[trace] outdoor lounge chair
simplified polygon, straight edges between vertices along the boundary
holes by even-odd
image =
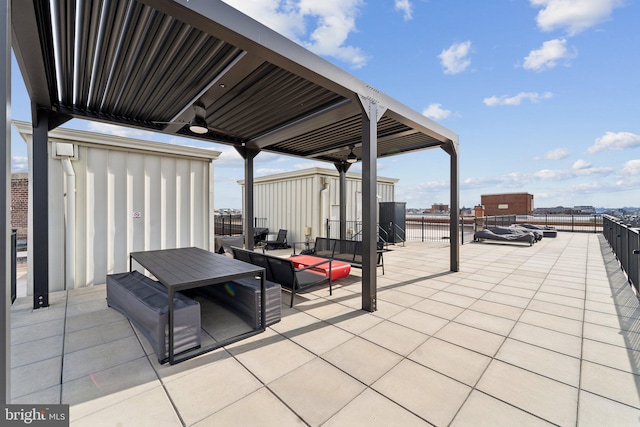
[[[553,227],[544,225],[524,224],[520,224],[521,227],[532,230],[538,230],[542,232],[544,237],[548,237],[553,238],[557,237],[557,230]]]
[[[264,245],[264,249],[285,249],[289,247],[286,239],[287,233],[287,229],[280,229],[277,236],[276,240],[263,240]]]
[[[509,228],[503,227],[497,227],[495,228],[491,228],[478,231],[474,233],[474,241],[478,242],[485,240],[490,240],[508,242],[526,242],[531,246],[535,241],[535,237],[533,233],[529,232],[525,232],[514,229],[509,233]]]

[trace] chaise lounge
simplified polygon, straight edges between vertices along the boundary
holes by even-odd
[[[532,246],[536,240],[534,234],[530,232],[526,232],[514,229],[511,230],[505,227],[497,227],[493,228],[490,228],[478,231],[474,233],[474,242],[480,242],[484,240],[489,240],[507,242],[524,242]]]

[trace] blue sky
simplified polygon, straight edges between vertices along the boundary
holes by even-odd
[[[472,207],[480,202],[480,195],[507,192],[530,192],[536,207],[591,205],[598,207],[640,206],[640,30],[640,3],[632,0],[321,0],[228,0],[224,1],[315,52],[383,92],[457,133],[460,139],[460,206]],[[396,187],[396,201],[407,202],[407,207],[429,207],[434,203],[449,203],[449,156],[438,149],[378,160],[378,175],[400,179]],[[234,148],[77,120],[70,121],[64,127],[118,134],[148,140],[210,147],[223,153],[215,163],[215,207],[241,207],[241,193],[236,181],[243,178],[243,163]],[[256,159],[256,177],[315,166],[333,168],[333,165],[261,153]],[[12,73],[12,118],[30,122],[29,102],[15,60]],[[12,170],[26,170],[26,146],[14,130],[12,148]],[[360,172],[359,163],[349,171]]]

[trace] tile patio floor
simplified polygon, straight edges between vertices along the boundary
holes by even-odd
[[[18,299],[12,308],[12,394],[14,403],[70,403],[71,425],[80,426],[361,426],[635,426],[640,424],[640,308],[601,234],[560,233],[556,239],[546,238],[532,247],[520,244],[470,243],[460,247],[461,272],[449,273],[448,246],[435,243],[408,243],[385,254],[385,276],[378,275],[378,311],[371,313],[360,311],[360,270],[354,270],[351,277],[335,282],[333,296],[324,288],[300,295],[293,309],[283,304],[283,320],[252,338],[174,366],[159,365],[144,337],[139,336],[123,316],[106,305],[104,285],[52,294],[49,308],[32,311],[29,298]]]

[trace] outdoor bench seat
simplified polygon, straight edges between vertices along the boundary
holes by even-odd
[[[362,264],[363,242],[361,241],[336,239],[316,237],[313,249],[306,251],[302,251],[301,254],[307,254],[322,258],[347,262],[353,267],[358,268],[362,268]],[[384,275],[384,260],[383,255],[384,251],[381,243],[377,243],[377,252],[376,267],[381,267]],[[294,256],[296,253],[296,248],[294,243]]]
[[[319,265],[326,264],[325,260],[317,264],[313,264],[302,268],[295,268],[293,261],[290,259],[260,253],[237,247],[232,247],[234,258],[265,268],[267,280],[277,283],[291,292],[291,298],[290,307],[293,306],[294,298],[296,293],[307,288],[329,281],[329,285],[330,295],[332,295],[332,279],[330,274],[328,277],[321,273],[310,272]],[[331,268],[331,260],[330,262],[329,269]]]
[[[261,327],[261,314],[260,316],[261,302],[260,282],[259,278],[243,278],[228,282],[223,285],[212,285],[200,288],[197,291],[205,296],[210,297],[218,301],[226,307],[230,308],[247,322],[252,328],[257,329]],[[265,309],[266,313],[265,318],[265,325],[269,326],[281,320],[281,288],[280,284],[269,281],[265,279],[265,290],[266,300]]]
[[[160,363],[168,358],[168,294],[166,288],[160,283],[136,271],[107,275],[106,285],[107,295],[107,304],[125,315],[129,320],[147,339],[155,352]],[[174,297],[174,352],[177,354],[201,346],[201,326],[200,303],[180,293],[176,293]]]

